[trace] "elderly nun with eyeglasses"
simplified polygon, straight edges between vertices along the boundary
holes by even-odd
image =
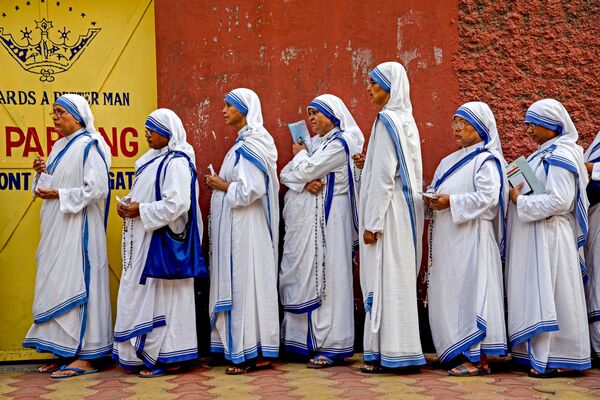
[[[489,374],[491,370],[487,361],[489,355],[506,355],[507,351],[504,316],[502,262],[506,232],[505,223],[508,195],[508,186],[505,173],[505,165],[494,115],[487,104],[480,102],[469,102],[458,108],[452,120],[452,135],[460,149],[445,157],[437,168],[424,200],[432,210],[429,228],[429,278],[428,293],[429,315],[432,337],[440,363],[447,364],[462,356],[466,361],[449,371],[449,376],[475,376]]]
[[[40,240],[36,256],[36,279],[34,300],[32,309],[34,322],[23,341],[23,347],[53,354],[56,358],[40,368],[38,372],[51,373],[52,378],[61,379],[97,372],[94,360],[110,355],[112,347],[112,328],[105,228],[110,189],[108,172],[111,162],[110,149],[100,134],[95,130],[93,114],[87,101],[79,95],[67,94],[58,98],[53,106],[52,117],[56,131],[62,136],[54,145],[46,163],[38,156],[32,165],[36,173],[32,186],[35,196],[43,201],[40,212]]]

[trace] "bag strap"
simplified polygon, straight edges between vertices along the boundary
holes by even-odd
[[[192,215],[193,222],[195,223],[197,212],[195,184],[197,179],[197,172],[195,166],[189,156],[183,152],[179,151],[171,151],[162,159],[158,167],[155,184],[155,195],[156,201],[162,200],[160,187],[161,177],[165,175],[170,161],[176,158],[184,158],[187,160],[192,176],[190,192],[191,194],[191,204],[190,211]]]

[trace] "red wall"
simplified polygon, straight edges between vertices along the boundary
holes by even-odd
[[[599,119],[598,95],[600,91],[600,36],[598,32],[598,17],[600,13],[600,2],[584,0],[537,0],[501,1],[461,0],[459,10],[459,51],[453,61],[455,65],[460,88],[458,98],[462,101],[480,99],[490,104],[496,116],[506,158],[511,160],[522,154],[528,154],[535,149],[535,144],[525,137],[523,120],[526,109],[531,103],[542,98],[551,97],[563,102],[579,131],[581,144],[586,148],[600,127]]]
[[[286,124],[306,117],[305,108],[316,95],[330,92],[343,99],[367,137],[377,111],[368,101],[365,88],[366,73],[380,62],[397,60],[406,66],[411,84],[411,95],[415,117],[421,133],[426,179],[430,179],[439,160],[455,148],[449,129],[449,120],[458,103],[457,78],[452,59],[458,48],[457,1],[424,2],[419,0],[389,1],[376,0],[372,1],[181,1],[156,0],[158,82],[159,106],[171,108],[181,116],[188,133],[188,138],[197,151],[198,169],[204,171],[209,162],[218,168],[226,152],[234,142],[236,132],[224,124],[222,116],[223,98],[227,91],[237,87],[247,87],[255,90],[261,99],[265,125],[274,137],[278,147],[280,169],[291,157],[291,138]],[[205,216],[208,210],[208,193],[205,189],[200,200]]]
[[[240,0],[227,2],[211,1],[156,0],[159,106],[172,108],[182,117],[190,140],[197,150],[198,166],[203,169],[210,163],[218,167],[226,151],[232,145],[236,132],[224,125],[221,114],[223,94],[236,87],[250,87],[261,97],[266,126],[274,136],[280,152],[280,168],[289,160],[291,140],[285,124],[305,117],[305,107],[317,94],[330,93],[340,96],[347,104],[367,137],[377,110],[368,101],[365,90],[365,74],[382,61],[396,60],[404,64],[408,71],[415,117],[420,129],[426,180],[430,179],[439,159],[456,148],[447,126],[453,111],[461,103],[474,100],[487,101],[495,113],[507,160],[531,152],[536,146],[524,136],[523,115],[529,104],[541,98],[553,96],[565,104],[579,130],[582,146],[590,143],[599,128],[597,98],[600,88],[600,37],[597,33],[597,17],[600,13],[600,2],[585,0],[562,1],[554,0],[507,1],[456,0],[425,2],[418,0],[388,1],[258,1]],[[201,202],[203,210],[207,211],[209,193],[203,190]]]
[[[481,100],[490,104],[496,116],[507,160],[531,152],[535,145],[524,137],[523,116],[526,109],[534,100],[552,96],[563,102],[571,114],[585,145],[590,142],[598,128],[597,94],[600,90],[600,36],[597,31],[600,2],[587,0],[535,0],[499,1],[465,0],[275,1],[252,1],[246,0],[210,1],[156,0],[157,48],[159,106],[171,108],[181,116],[187,129],[189,141],[196,147],[198,166],[201,171],[211,162],[217,169],[237,134],[224,124],[221,111],[225,93],[236,87],[249,87],[257,92],[262,102],[265,124],[278,144],[280,169],[291,158],[291,140],[286,124],[305,117],[305,106],[318,94],[333,93],[345,101],[368,138],[377,110],[368,101],[365,90],[365,74],[380,62],[395,60],[405,65],[411,84],[411,95],[414,113],[421,134],[426,183],[430,179],[440,159],[456,148],[449,126],[453,111],[463,102]],[[422,341],[425,348],[432,350],[426,331],[426,313],[422,312]],[[205,218],[208,212],[209,191],[202,190],[201,205]],[[422,281],[419,286],[419,298],[424,300],[426,287]]]

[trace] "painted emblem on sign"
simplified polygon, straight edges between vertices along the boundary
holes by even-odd
[[[18,40],[14,38],[12,33],[5,32],[5,28],[0,25],[0,44],[25,71],[40,75],[40,81],[51,82],[55,79],[54,75],[69,70],[73,64],[77,61],[101,30],[101,28],[95,27],[96,23],[92,22],[93,27],[88,29],[86,33],[79,34],[77,38],[73,39],[75,35],[65,26],[61,30],[53,27],[53,21],[44,19],[34,20],[35,24],[34,31],[27,26],[20,30],[22,37]],[[80,16],[85,17],[84,12]],[[73,10],[71,6],[69,12]],[[3,18],[7,14],[2,14]]]

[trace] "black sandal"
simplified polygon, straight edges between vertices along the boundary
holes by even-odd
[[[225,374],[230,375],[244,375],[248,373],[262,370],[271,369],[272,367],[271,362],[261,363],[263,364],[249,363],[244,363],[240,365],[236,366],[235,365],[230,367],[225,370]]]
[[[543,373],[540,372],[534,369],[529,369],[528,376],[533,378],[544,379],[554,378],[561,377],[578,377],[583,376],[582,371],[569,369],[570,370],[561,370],[554,368],[549,368]]]
[[[360,371],[364,373],[371,374],[377,374],[386,372],[382,366],[378,364],[366,364],[366,365],[360,368]]]

